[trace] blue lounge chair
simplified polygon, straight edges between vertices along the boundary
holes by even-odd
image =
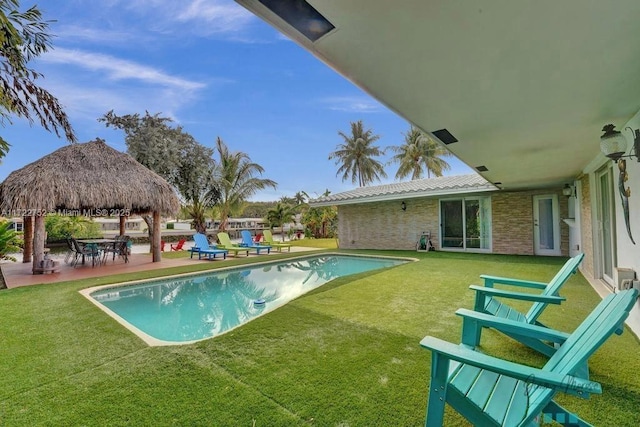
[[[566,426],[591,426],[577,415],[568,411],[553,400],[557,393],[561,392],[587,398],[592,393],[602,393],[601,385],[576,375],[587,360],[614,332],[622,330],[623,324],[638,297],[638,290],[632,289],[609,295],[604,299],[568,338],[541,369],[526,366],[489,356],[473,350],[463,344],[456,345],[427,335],[419,344],[432,352],[430,386],[426,422],[427,427],[443,426],[444,407],[447,403],[475,425],[488,426],[531,426],[552,420]],[[527,331],[519,334],[539,335],[543,339],[551,330],[547,328],[522,324]]]
[[[229,250],[218,248],[214,245],[211,245],[205,235],[200,233],[197,233],[193,235],[195,244],[190,250],[190,257],[191,259],[196,252],[198,255],[198,260],[202,259],[202,256],[206,256],[210,260],[215,259],[217,254],[221,254],[225,260]]]
[[[256,252],[259,256],[261,250],[266,250],[269,254],[272,246],[266,245],[254,244],[251,234],[248,230],[242,230],[241,233],[242,242],[240,243],[240,247],[256,250]]]

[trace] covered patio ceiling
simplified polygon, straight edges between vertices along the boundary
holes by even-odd
[[[307,0],[321,16],[299,16],[305,1],[235,0],[306,48],[327,64],[397,113],[428,133],[446,128],[458,141],[447,145],[448,149],[472,168],[483,166],[488,170],[479,172],[483,177],[505,189],[514,189],[563,185],[579,175],[584,167],[599,155],[599,138],[603,124],[612,123],[619,128],[640,109],[640,2],[636,0],[604,1],[568,0],[564,1],[408,0],[393,2],[386,0]],[[275,14],[270,8],[281,8],[284,2],[299,8]],[[322,16],[329,22],[327,34],[313,32],[323,29]],[[307,36],[292,26],[297,21]]]

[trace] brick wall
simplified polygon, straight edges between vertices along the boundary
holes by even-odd
[[[534,255],[534,241],[533,232],[534,228],[533,215],[533,197],[539,195],[558,194],[559,218],[568,218],[568,198],[562,194],[561,188],[557,190],[543,190],[512,192],[501,192],[492,194],[492,223],[493,253],[506,254]],[[560,226],[560,240],[562,256],[569,256],[569,226],[561,221]]]
[[[437,199],[424,199],[405,199],[406,211],[401,210],[401,201],[363,203],[356,205],[342,205],[338,207],[338,235],[340,248],[353,249],[386,249],[409,250],[414,249],[422,231],[431,231],[433,245],[437,246],[438,236],[439,207]]]
[[[376,202],[353,205],[339,205],[338,210],[338,235],[340,247],[347,249],[385,249],[408,250],[414,249],[422,231],[430,231],[433,245],[439,250],[439,199],[435,198],[405,199],[406,211],[401,211],[401,201]],[[493,253],[533,255],[533,196],[541,194],[558,194],[560,218],[566,218],[568,209],[567,198],[562,195],[561,189],[515,192],[499,192],[491,194],[492,204],[492,239]],[[561,226],[561,250],[563,256],[568,256],[569,248],[569,227],[562,221]]]

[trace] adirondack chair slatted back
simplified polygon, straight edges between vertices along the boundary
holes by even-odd
[[[193,237],[194,239],[195,245],[200,249],[204,250],[208,249],[210,245],[205,235],[200,233],[196,233]]]
[[[615,294],[611,294],[601,302],[571,335],[545,365],[542,369],[565,375],[571,375],[581,368],[590,356],[615,332],[622,326],[637,298],[638,291],[632,289]],[[531,406],[549,398],[551,390],[537,386],[530,386],[527,392]]]
[[[226,247],[230,247],[233,246],[229,236],[226,232],[218,232],[217,237],[220,242],[220,244]]]
[[[255,244],[253,241],[253,240],[249,231],[247,230],[242,230],[241,233],[242,243],[247,246],[254,246]]]
[[[565,416],[564,409],[552,400],[558,391],[587,396],[595,390],[569,390],[555,389],[537,385],[525,380],[520,380],[478,367],[451,361],[449,366],[448,383],[446,394],[446,402],[475,425],[529,426],[536,425],[535,420],[541,412],[560,409],[559,414]],[[541,370],[571,377],[584,363],[623,323],[637,299],[638,291],[633,289],[610,295],[602,301],[561,346]],[[430,394],[426,425],[442,425],[443,402],[438,402],[440,395]],[[441,380],[437,377],[438,364],[432,357],[432,382]],[[570,425],[589,425],[577,422]]]
[[[571,374],[585,361],[615,332],[620,328],[627,317],[637,298],[638,290],[632,289],[607,296],[592,312],[569,337],[545,365],[545,369],[563,374]]]
[[[264,230],[263,233],[263,238],[265,243],[270,243],[274,242],[273,236],[270,230]]]
[[[581,253],[569,259],[549,283],[549,284],[542,293],[542,295],[557,296],[561,288],[572,274],[576,272],[584,257],[584,253]],[[527,323],[533,324],[542,313],[546,307],[548,303],[534,302],[525,316]]]

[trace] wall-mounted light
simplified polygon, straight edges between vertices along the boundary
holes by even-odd
[[[620,158],[627,157],[631,157],[635,156],[638,162],[640,162],[640,129],[633,130],[630,127],[624,128],[632,131],[634,140],[632,150],[634,154],[625,155],[627,147],[627,140],[621,132],[616,130],[614,124],[607,124],[602,129],[604,133],[600,138],[600,147],[603,154],[617,163]]]
[[[573,194],[573,189],[569,184],[565,184],[565,185],[562,190],[563,195],[567,197],[571,197]]]
[[[403,201],[401,204],[401,209],[404,211],[406,211],[406,203]]]

